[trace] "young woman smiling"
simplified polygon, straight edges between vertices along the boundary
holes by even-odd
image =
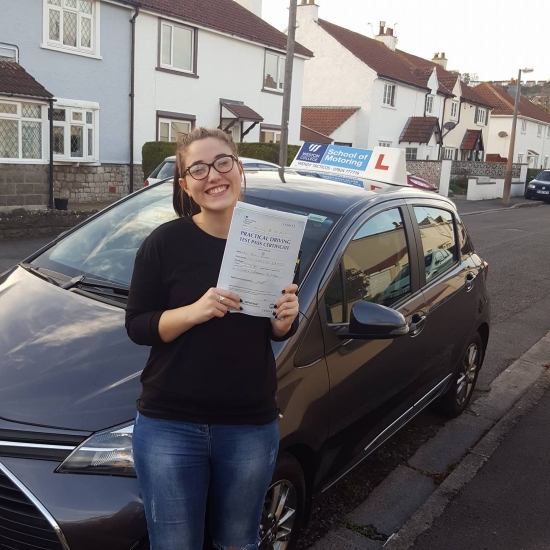
[[[197,128],[178,142],[173,199],[174,208],[179,218],[156,229],[144,242],[137,254],[126,313],[126,326],[130,338],[138,344],[151,346],[150,355],[141,377],[142,386],[133,438],[134,460],[145,508],[151,550],[202,550],[206,516],[214,547],[218,550],[257,549],[263,503],[275,466],[279,438],[277,421],[275,360],[269,340],[281,341],[288,338],[296,331],[298,310],[297,286],[293,284],[283,288],[272,319],[249,316],[243,310],[239,296],[216,285],[234,208],[240,196],[244,173],[231,138],[220,130]],[[245,314],[226,314],[231,309]]]

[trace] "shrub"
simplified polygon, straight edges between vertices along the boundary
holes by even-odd
[[[167,157],[175,155],[176,147],[176,142],[159,142],[155,141],[153,142],[146,142],[142,148],[142,164],[144,175],[147,178],[158,165]]]
[[[279,164],[279,144],[273,143],[267,143],[243,142],[237,144],[239,156],[248,157],[275,163]],[[301,147],[297,145],[288,145],[287,167],[292,161]]]

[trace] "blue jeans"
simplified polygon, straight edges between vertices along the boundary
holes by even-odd
[[[232,426],[195,424],[149,418],[138,413],[133,434],[133,454],[140,488],[144,504],[151,550],[202,550],[208,497],[208,526],[215,548],[221,550],[232,548],[251,550],[258,548],[260,523],[265,496],[272,477],[279,445],[278,421],[258,426],[252,425]]]

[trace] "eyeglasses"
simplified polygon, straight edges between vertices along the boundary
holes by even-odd
[[[201,180],[208,177],[211,168],[214,167],[218,173],[229,173],[233,168],[234,162],[238,160],[234,155],[226,155],[218,158],[213,163],[201,163],[193,164],[184,171],[184,176],[187,171],[191,177],[196,180]]]

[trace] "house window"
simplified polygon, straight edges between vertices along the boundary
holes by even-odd
[[[42,160],[43,156],[43,124],[42,105],[31,103],[21,103],[0,101],[0,160],[24,161],[33,159]]]
[[[334,142],[334,146],[335,145],[339,146],[352,147],[352,143],[350,142]]]
[[[160,64],[161,68],[170,69],[189,73],[193,73],[195,69],[194,64],[194,29],[168,23],[163,21],[161,25]]]
[[[433,111],[433,102],[434,98],[432,95],[428,95],[426,99],[426,113],[430,113],[430,115]]]
[[[522,119],[521,122],[521,133],[526,133],[527,127],[527,121],[524,119]]]
[[[395,107],[396,91],[396,85],[385,83],[384,86],[383,104],[388,106]]]
[[[95,0],[44,0],[44,26],[43,31],[44,39],[43,46],[84,55],[99,55],[99,2]]]
[[[516,161],[520,164],[522,164],[523,163],[523,159],[524,155],[523,153],[518,153],[518,161]]]
[[[486,125],[487,112],[486,109],[481,108],[476,106],[475,122],[477,125],[481,125],[482,126]]]
[[[392,146],[392,142],[388,141],[379,141],[379,147],[390,147]]]
[[[549,165],[549,156],[545,156],[544,161],[544,167],[542,168],[547,169]]]
[[[454,160],[456,156],[456,148],[445,147],[447,148],[444,149],[444,159],[449,160]]]
[[[260,134],[260,142],[265,143],[280,143],[281,135],[281,130],[267,130],[261,129]]]
[[[542,137],[542,130],[543,128],[541,124],[538,124],[537,129],[537,137]]]
[[[416,148],[411,148],[407,147],[406,150],[406,160],[417,160],[417,155],[418,149]]]
[[[97,148],[98,140],[99,114],[98,105],[87,102],[82,102],[66,100],[58,100],[53,110],[53,151],[55,159],[80,162],[91,162],[99,160]]]
[[[176,142],[181,135],[188,134],[192,128],[192,122],[184,120],[172,120],[165,118],[158,117],[158,141],[171,142]]]
[[[550,138],[550,126],[547,127],[547,132],[546,137],[549,138]]]
[[[283,91],[284,87],[285,69],[285,57],[281,55],[266,51],[265,55],[264,74],[264,88],[272,90]]]
[[[458,116],[458,102],[453,101],[451,104],[451,107],[450,118],[456,119]]]

